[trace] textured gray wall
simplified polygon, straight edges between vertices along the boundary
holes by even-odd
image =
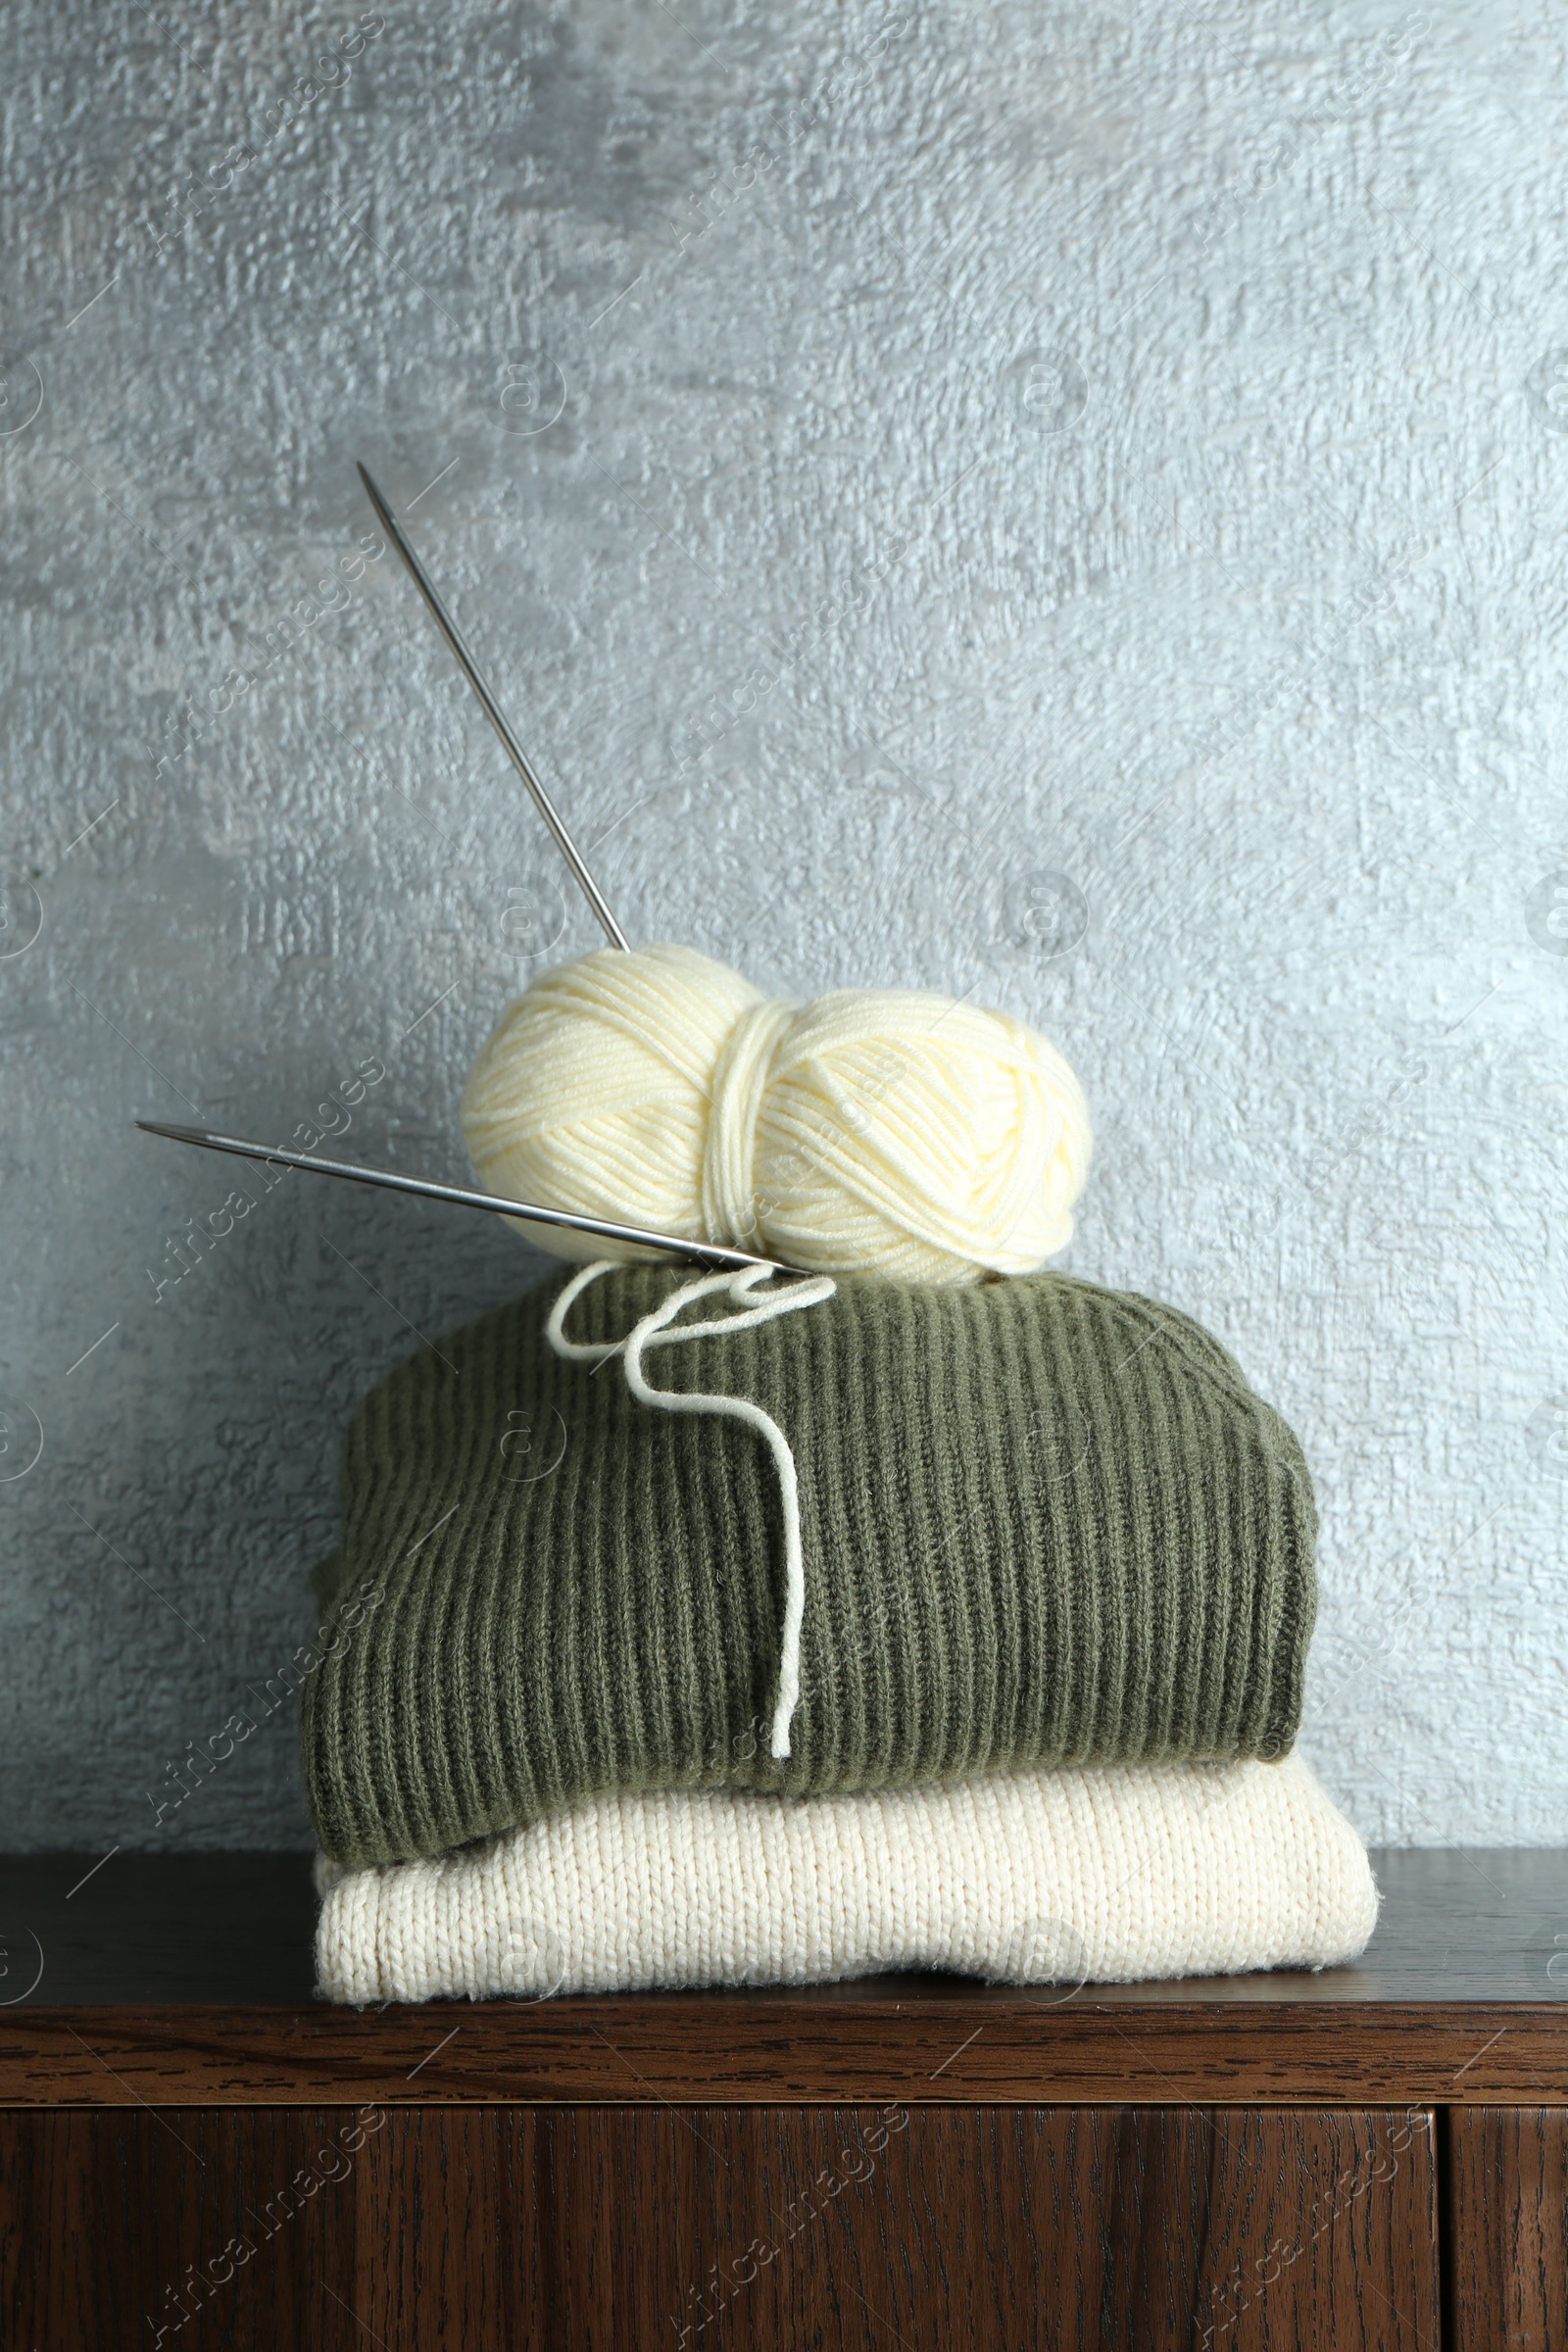
[[[1105,6],[396,5],[366,21],[282,7],[13,0],[4,20],[4,826],[0,948],[5,1839],[32,1845],[306,1843],[290,1725],[280,1714],[162,1823],[166,1768],[277,1670],[310,1624],[306,1571],[331,1541],[337,1439],[353,1398],[415,1343],[515,1289],[527,1262],[486,1220],[290,1178],[174,1278],[189,1219],[221,1226],[235,1166],[135,1136],[132,1115],[206,1119],[282,1140],[368,1058],[386,1072],[353,1108],[353,1148],[396,1167],[460,1176],[460,1085],[499,1006],[546,959],[598,942],[392,556],[366,561],[358,455],[403,506],[634,937],[687,938],[786,995],[856,981],[971,990],[1039,1020],[1083,1075],[1099,1133],[1072,1270],[1171,1298],[1209,1321],[1300,1432],[1321,1486],[1324,1606],[1311,1676],[1307,1750],[1372,1839],[1558,1841],[1568,1788],[1561,1538],[1568,1493],[1568,1329],[1562,1231],[1568,828],[1561,778],[1568,471],[1564,17],[1539,8]]]

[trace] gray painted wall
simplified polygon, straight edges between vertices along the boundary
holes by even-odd
[[[310,1624],[306,1572],[331,1542],[338,1435],[354,1397],[414,1345],[518,1287],[528,1261],[485,1220],[290,1178],[174,1277],[189,1219],[222,1225],[235,1166],[135,1136],[131,1116],[196,1117],[283,1140],[368,1058],[385,1072],[353,1107],[353,1149],[401,1169],[462,1175],[455,1108],[467,1063],[510,992],[596,935],[392,557],[366,561],[360,455],[402,505],[635,937],[687,938],[787,995],[858,980],[974,991],[1046,1026],[1085,1079],[1100,1138],[1071,1269],[1171,1298],[1209,1321],[1300,1432],[1321,1487],[1323,1597],[1306,1747],[1371,1839],[1558,1841],[1568,1785],[1562,1624],[1568,1366],[1563,1229],[1568,824],[1561,780],[1568,469],[1564,19],[1530,8],[886,6],[388,6],[383,18],[162,0],[158,9],[15,0],[4,20],[4,724],[0,1035],[6,1839],[33,1846],[307,1842],[290,1725],[280,1713],[176,1813],[156,1818],[167,1766],[278,1669]]]

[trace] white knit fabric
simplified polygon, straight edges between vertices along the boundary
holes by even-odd
[[[323,1993],[344,2003],[745,1984],[801,1984],[927,1967],[1015,1983],[1127,1982],[1343,1962],[1362,1950],[1374,1925],[1378,1899],[1364,1846],[1300,1759],[1009,1771],[894,1791],[789,1799],[729,1791],[612,1793],[581,1802],[536,1825],[435,1859],[353,1870],[318,1859],[318,1974]]]

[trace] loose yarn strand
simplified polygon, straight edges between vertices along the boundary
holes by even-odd
[[[608,1346],[569,1341],[564,1334],[564,1318],[584,1290],[616,1262],[603,1258],[585,1267],[561,1290],[546,1325],[547,1343],[563,1360],[603,1362],[621,1354],[628,1390],[637,1400],[654,1409],[686,1414],[717,1413],[759,1430],[770,1448],[780,1482],[785,1536],[785,1597],[781,1629],[779,1675],[769,1750],[775,1761],[789,1758],[791,1725],[799,1697],[801,1642],[805,1601],[805,1571],[797,1468],[789,1440],[770,1415],[750,1399],[731,1396],[670,1392],[651,1386],[642,1365],[647,1349],[753,1328],[830,1298],[838,1287],[829,1276],[813,1277],[744,1306],[758,1283],[771,1278],[770,1268],[759,1266],[708,1275],[681,1286],[637,1322],[625,1339]],[[686,1305],[723,1290],[745,1311],[729,1316],[669,1328]]]

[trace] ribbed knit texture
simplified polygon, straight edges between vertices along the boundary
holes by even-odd
[[[1066,1760],[1278,1756],[1294,1738],[1314,1606],[1312,1492],[1297,1443],[1215,1341],[1175,1310],[1051,1273],[955,1290],[842,1280],[834,1298],[765,1327],[670,1348],[659,1358],[662,1386],[751,1396],[788,1436],[799,1469],[806,1581],[801,1697],[786,1764],[767,1755],[779,1644],[782,1535],[776,1468],[753,1430],[650,1411],[628,1396],[620,1367],[563,1363],[542,1340],[554,1282],[413,1357],[366,1400],[347,1443],[342,1548],[318,1581],[324,1605],[351,1590],[372,1603],[305,1685],[306,1786],[321,1847],[348,1863],[432,1854],[535,1819],[595,1790],[731,1786],[797,1793],[899,1785],[989,1767]],[[575,1338],[618,1340],[685,1275],[650,1265],[607,1274],[572,1312]]]
[[[1376,1919],[1377,1895],[1362,1843],[1297,1757],[1278,1764],[1119,1766],[1003,1772],[915,1789],[790,1801],[725,1792],[605,1795],[450,1858],[347,1872],[319,1863],[318,1983],[329,1998],[350,2002],[816,1981],[930,1966],[1002,1981],[1072,1985],[1343,1962],[1362,1950]]]

